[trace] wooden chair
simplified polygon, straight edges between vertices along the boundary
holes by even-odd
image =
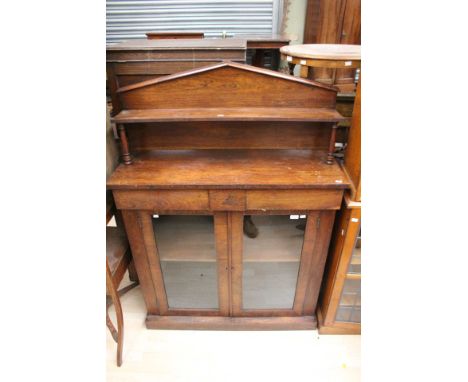
[[[113,201],[110,197],[107,202],[106,221],[106,225],[115,214],[118,227],[106,227],[106,287],[107,291],[106,302],[106,323],[111,333],[113,338],[117,343],[117,365],[121,366],[122,362],[122,358],[124,327],[123,314],[120,299],[121,296],[138,285],[138,281],[134,282],[125,288],[118,290],[119,285],[126,271],[129,267],[132,258],[127,238],[125,232],[116,212]],[[117,330],[110,319],[108,311],[112,303],[115,307],[117,322]]]

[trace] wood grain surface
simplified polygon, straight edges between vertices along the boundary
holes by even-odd
[[[349,187],[350,182],[338,163],[326,164],[327,153],[310,150],[161,150],[147,153],[134,158],[132,166],[120,165],[108,180],[108,187],[112,189],[170,189],[179,188],[204,189],[211,188],[215,189],[284,188],[330,188],[341,189]]]

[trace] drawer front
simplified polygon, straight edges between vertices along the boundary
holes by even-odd
[[[151,210],[157,211],[172,210],[195,211],[209,210],[209,204],[208,191],[204,190],[144,190],[132,191],[114,190],[113,193],[116,205],[118,209]]]
[[[336,210],[340,208],[344,190],[318,190],[313,190],[196,190],[117,190],[113,191],[115,202],[118,209],[165,211],[173,210],[190,211],[250,211],[309,210]]]
[[[336,210],[340,208],[343,195],[343,190],[256,190],[246,191],[246,210],[325,210],[329,209]]]
[[[214,211],[245,211],[245,191],[241,190],[210,190],[209,194],[210,198],[210,209]]]

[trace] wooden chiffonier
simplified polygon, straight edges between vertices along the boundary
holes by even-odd
[[[147,309],[146,327],[161,329],[313,329],[317,326],[316,307],[336,211],[341,207],[344,192],[350,185],[349,178],[332,155],[337,125],[343,118],[336,110],[336,89],[312,81],[242,64],[225,62],[134,84],[118,89],[118,111],[113,119],[120,136],[123,161],[108,180],[108,188],[112,190],[117,208],[121,210]]]

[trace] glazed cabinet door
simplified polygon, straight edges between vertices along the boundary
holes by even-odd
[[[271,212],[255,215],[246,215],[239,213],[232,213],[232,252],[231,256],[232,280],[232,316],[291,316],[314,315],[320,285],[335,211],[303,211],[292,214]],[[256,237],[250,238],[252,231],[259,231]]]
[[[227,213],[220,213],[199,215],[182,213],[158,214],[146,211],[136,211],[138,225],[141,229],[141,235],[146,253],[142,257],[150,264],[142,264],[150,274],[151,282],[155,297],[160,315],[205,315],[210,316],[229,315],[229,278],[227,238]],[[132,247],[135,258],[140,257],[139,251],[135,252]]]

